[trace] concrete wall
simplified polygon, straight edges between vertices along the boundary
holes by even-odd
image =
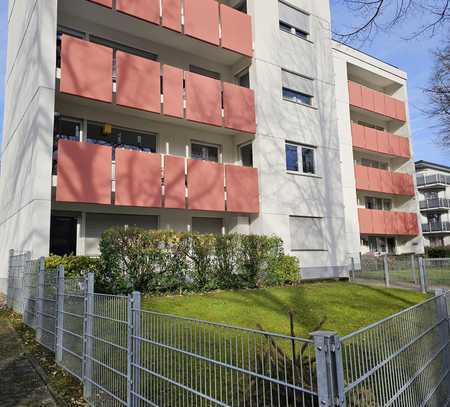
[[[327,0],[314,1],[292,0],[288,3],[310,14],[311,34],[308,40],[279,30],[279,12],[277,0],[248,0],[248,11],[253,16],[255,55],[251,71],[251,84],[256,93],[257,107],[257,133],[254,144],[255,165],[260,171],[261,214],[251,225],[252,232],[257,233],[281,235],[289,252],[291,245],[289,216],[319,217],[323,219],[322,224],[325,239],[323,251],[294,251],[290,253],[299,257],[305,277],[315,277],[336,276],[336,268],[346,264],[345,251],[344,212],[342,182],[340,167],[339,142],[334,104],[334,79],[331,48],[329,4]],[[296,104],[282,99],[282,68],[314,79],[314,100],[313,107]],[[316,146],[317,177],[286,172],[285,148],[286,141]]]
[[[48,252],[51,191],[51,159],[52,143],[56,44],[55,40],[56,30],[57,0],[36,0],[20,1],[9,1],[8,44],[5,93],[4,132],[1,154],[2,168],[0,179],[0,278],[7,276],[8,250],[12,248],[18,250],[32,250],[35,257]]]

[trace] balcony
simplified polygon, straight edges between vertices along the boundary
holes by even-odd
[[[245,133],[256,133],[255,99],[253,90],[200,75],[124,52],[63,34],[61,53],[60,92],[66,94],[153,114],[155,119],[163,117],[176,119],[219,127]]]
[[[400,157],[406,159],[411,159],[410,143],[408,138],[381,131],[354,123],[352,123],[352,133],[353,147],[359,149],[378,153],[389,156]]]
[[[415,236],[419,235],[419,231],[417,215],[413,213],[389,211],[373,210],[361,208],[358,211],[360,234],[365,235],[399,236]]]
[[[132,24],[137,26],[140,32],[148,31],[148,37],[155,41],[170,44],[177,42],[184,49],[195,47],[190,41],[183,41],[190,38],[226,51],[230,51],[246,57],[252,58],[253,52],[252,21],[250,16],[233,8],[214,0],[152,0],[94,0],[79,2],[63,0],[64,8],[71,15],[74,7],[81,8],[78,14],[86,15],[88,19],[101,18],[103,24],[119,27]]]
[[[406,110],[405,103],[402,101],[380,92],[371,89],[351,81],[349,81],[349,95],[350,105],[368,111],[399,121],[404,122],[406,121]]]
[[[355,169],[356,189],[358,190],[370,192],[377,192],[392,195],[411,196],[415,196],[415,189],[412,175],[377,169],[360,165],[355,165]]]
[[[439,233],[437,234],[443,233],[445,234],[450,233],[450,222],[435,222],[437,223],[432,223],[422,224],[422,231],[424,234],[435,233]]]
[[[448,211],[449,208],[450,210],[450,199],[440,198],[434,198],[432,199],[428,199],[420,201],[420,210],[422,211],[433,210]]]
[[[446,175],[438,173],[439,174],[423,175],[417,175],[416,178],[417,183],[417,187],[421,189],[446,189],[448,184],[450,186],[450,175]]]
[[[115,162],[113,163],[112,147],[74,141],[58,140],[56,202],[79,203],[149,208],[163,208],[255,214],[259,212],[258,171],[253,168],[219,164],[211,162],[188,159],[181,157],[121,149],[115,149]]]

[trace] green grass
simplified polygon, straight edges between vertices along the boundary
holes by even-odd
[[[343,282],[328,282],[303,284],[297,287],[272,288],[268,289],[227,291],[179,296],[147,297],[143,298],[143,308],[154,311],[256,329],[257,323],[268,331],[289,335],[289,321],[288,310],[294,310],[296,323],[296,335],[307,336],[309,332],[317,327],[322,319],[327,318],[321,329],[335,331],[341,335],[345,335],[369,324],[375,322],[422,301],[429,297],[420,293],[398,289],[387,289]]]

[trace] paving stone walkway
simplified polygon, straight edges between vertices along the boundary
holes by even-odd
[[[39,407],[43,406],[48,407],[56,407],[57,405],[48,390],[45,384],[23,351],[20,341],[15,331],[1,311],[4,306],[4,299],[0,297],[0,407]]]

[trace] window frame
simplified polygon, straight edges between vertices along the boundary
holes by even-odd
[[[238,146],[239,157],[240,165],[244,167],[250,168],[254,168],[254,161],[253,146],[253,142],[251,141],[247,142],[246,142],[239,145]],[[244,165],[242,158],[242,148],[247,147],[247,146],[251,146],[252,150],[252,164],[253,165],[249,166]]]
[[[218,144],[211,143],[205,142],[198,140],[192,140],[190,141],[189,150],[189,158],[193,160],[198,160],[211,162],[220,164],[223,163],[222,152],[222,146]],[[194,144],[199,146],[216,148],[217,150],[217,161],[207,160],[203,158],[199,159],[200,158],[194,158],[192,154],[192,147]]]
[[[319,176],[317,169],[317,147],[305,144],[298,143],[289,141],[285,141],[285,154],[286,170],[288,173],[292,173],[300,175],[311,176]],[[287,146],[296,147],[297,151],[297,162],[298,170],[288,169],[287,151]],[[303,153],[303,149],[307,149],[313,151],[313,160],[314,172],[305,172],[304,170]],[[300,154],[298,153],[300,148]]]
[[[314,98],[314,96],[298,91],[291,89],[288,88],[283,86],[282,89],[282,96],[283,100],[297,104],[305,106],[312,107],[314,106],[313,102]],[[292,97],[288,97],[286,94],[288,91],[296,96],[300,96],[300,98],[296,99]],[[310,102],[302,100],[302,98],[307,98]]]

